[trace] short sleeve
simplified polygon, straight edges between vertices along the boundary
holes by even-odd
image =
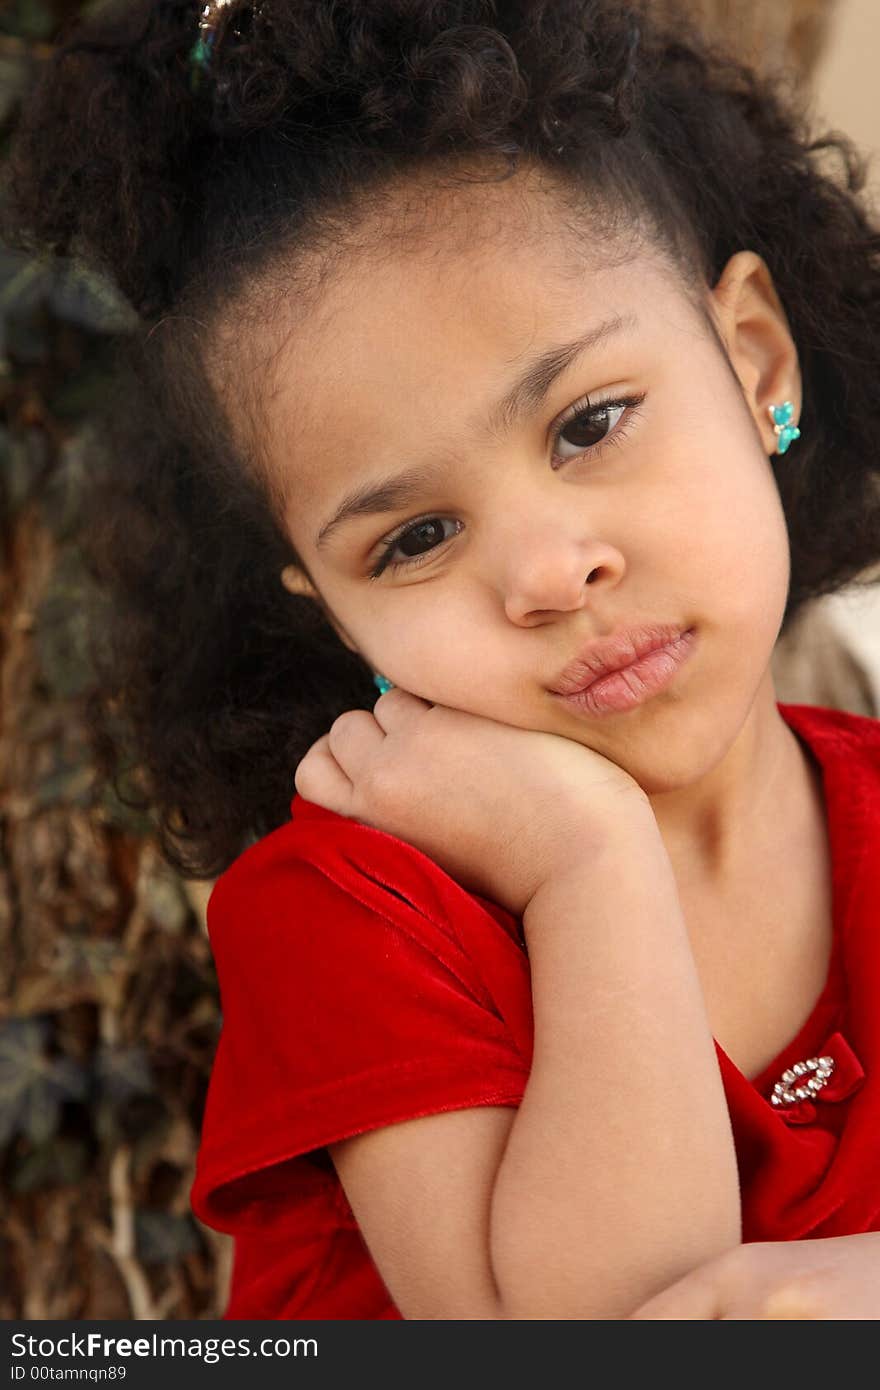
[[[221,992],[222,1030],[208,1092],[193,1200],[195,1212],[214,1225],[214,1195],[226,1185],[358,1133],[431,1113],[480,1105],[518,1105],[529,1072],[531,999],[527,957],[514,920],[500,908],[466,892],[426,856],[394,837],[328,813],[284,826],[245,852],[216,883],[208,908],[208,924]],[[312,1164],[294,1168],[305,1185],[316,1178]]]

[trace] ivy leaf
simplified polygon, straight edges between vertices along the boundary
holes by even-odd
[[[89,689],[95,678],[89,657],[87,636],[88,626],[85,610],[91,585],[80,554],[73,548],[62,553],[36,611],[34,636],[42,675],[48,683],[51,693],[62,699],[73,699]],[[63,535],[63,520],[47,509],[60,500],[57,487],[44,499],[43,514],[56,536]]]
[[[31,254],[0,244],[0,313],[4,317],[26,317],[40,309],[50,294],[53,283],[53,265],[50,258]]]
[[[20,53],[0,55],[0,122],[4,123],[12,113],[16,104],[25,94],[31,82],[27,50],[23,47]]]
[[[62,1186],[71,1186],[84,1181],[89,1163],[89,1147],[84,1140],[71,1137],[60,1137],[33,1149],[14,1165],[10,1181],[10,1188],[13,1192],[24,1193]]]
[[[17,1134],[23,1134],[36,1146],[46,1143],[57,1131],[61,1107],[66,1100],[83,1100],[87,1091],[87,1076],[83,1067],[68,1057],[50,1058],[47,1054],[50,1027],[44,1018],[10,1019],[0,1029],[0,1148]]]
[[[26,39],[48,39],[57,25],[50,5],[44,0],[13,0],[12,4],[7,6],[7,12],[3,19],[2,28]]]
[[[122,945],[116,941],[91,938],[75,935],[71,933],[56,936],[51,963],[51,974],[66,983],[79,982],[99,982],[112,974],[123,953]]]
[[[135,1214],[136,1247],[138,1257],[144,1264],[155,1264],[176,1262],[183,1256],[200,1248],[200,1242],[197,1230],[191,1217],[187,1215],[177,1215],[162,1211],[139,1209]]]
[[[109,278],[74,260],[70,259],[59,265],[52,283],[49,301],[53,314],[67,321],[76,323],[96,333],[115,335],[132,332],[139,322],[137,313]]]
[[[98,1050],[95,1060],[95,1077],[102,1097],[117,1104],[137,1095],[150,1094],[155,1087],[146,1050],[140,1046],[125,1048],[114,1048],[103,1045]]]
[[[147,1053],[143,1047],[118,1048],[101,1045],[96,1054],[93,1074],[96,1082],[97,1100],[93,1108],[93,1121],[96,1133],[103,1141],[115,1143],[122,1137],[131,1140],[154,1128],[164,1113],[160,1097],[156,1093]]]

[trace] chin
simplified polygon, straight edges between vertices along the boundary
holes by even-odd
[[[665,706],[670,719],[659,723],[645,721],[639,731],[633,726],[621,735],[616,747],[596,749],[628,773],[649,797],[692,787],[713,771],[724,758],[735,741],[745,716],[736,721],[717,709],[705,711],[696,719],[693,699]]]

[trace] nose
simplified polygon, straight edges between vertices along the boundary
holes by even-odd
[[[617,586],[625,571],[624,557],[616,546],[589,533],[587,524],[570,514],[566,517],[556,517],[554,525],[545,520],[518,528],[518,537],[507,550],[504,569],[505,612],[511,621],[528,625],[550,618],[555,612],[575,610],[590,605],[604,590]]]

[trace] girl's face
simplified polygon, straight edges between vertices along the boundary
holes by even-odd
[[[764,264],[748,252],[736,256],[703,301],[729,351],[730,362],[677,275],[650,246],[587,248],[548,192],[521,173],[506,183],[474,187],[449,199],[437,233],[360,253],[328,277],[318,310],[288,332],[268,406],[267,458],[284,491],[287,530],[312,579],[290,568],[283,582],[321,602],[342,639],[395,684],[427,700],[521,727],[564,735],[610,757],[652,793],[682,786],[718,763],[753,709],[775,712],[768,665],[784,612],[789,580],[789,550],[784,518],[769,459],[776,443],[766,406],[788,398],[800,405],[796,355]],[[551,693],[563,669],[595,638],[657,622],[695,631],[694,649],[669,686],[632,710],[595,717],[575,714]],[[539,357],[545,366],[505,418],[498,407]],[[386,495],[365,501],[381,483]]]

